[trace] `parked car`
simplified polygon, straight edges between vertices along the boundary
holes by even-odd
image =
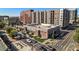
[[[20,32],[15,32],[14,31],[13,36],[15,39],[20,39],[18,40],[22,39],[25,39],[27,37],[25,35]]]
[[[3,31],[0,31],[0,36],[5,34],[7,32]]]
[[[26,39],[26,41],[30,43],[32,41],[30,39]]]

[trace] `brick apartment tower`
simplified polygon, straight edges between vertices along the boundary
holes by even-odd
[[[31,18],[32,15],[31,15],[33,11],[34,10],[28,10],[26,11],[22,11],[20,14],[20,20],[22,23],[23,24],[31,24],[32,21]]]
[[[43,23],[47,24],[60,25],[62,27],[67,27],[69,25],[69,21],[72,20],[76,20],[77,12],[77,10],[69,10],[65,8],[65,9],[54,10],[50,10],[46,11],[48,10],[42,11],[35,11],[31,10],[23,11],[20,13],[20,21],[24,24],[39,24]]]

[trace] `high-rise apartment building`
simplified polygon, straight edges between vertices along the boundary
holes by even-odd
[[[54,24],[54,11],[52,9],[51,11],[47,11],[47,24]]]
[[[54,11],[36,11],[32,12],[32,24],[39,24],[43,23],[48,24],[54,24]]]
[[[69,14],[69,10],[65,9],[60,9],[60,13],[59,24],[61,27],[65,27],[69,25],[69,19],[70,21],[69,17],[70,18]]]
[[[39,11],[35,11],[37,12],[32,12],[32,24],[40,24],[41,23],[40,20],[40,15]]]
[[[64,27],[68,25],[69,23],[69,11],[66,9],[59,9],[61,10],[56,10],[42,11],[36,11],[32,12],[32,24],[42,24],[40,23],[48,24],[61,25],[59,26]]]
[[[73,8],[75,9],[72,8],[67,9],[70,11],[70,23],[76,22],[77,16],[77,9]]]
[[[20,14],[20,21],[24,24],[31,24],[32,20],[31,15],[33,11],[34,10],[28,10],[26,11],[22,11]]]
[[[77,11],[78,10],[70,10],[66,8],[65,9],[51,10],[37,11],[30,10],[21,12],[21,14],[20,18],[24,25],[25,24],[41,24],[42,23],[47,24],[60,25],[61,27],[65,27],[68,26],[71,19],[75,19],[76,21]]]
[[[54,25],[59,25],[60,14],[60,10],[55,10],[54,13]]]

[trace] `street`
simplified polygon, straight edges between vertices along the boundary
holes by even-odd
[[[66,51],[65,50],[69,44],[71,44],[72,39],[71,41],[72,37],[72,36],[74,32],[75,31],[70,31],[64,38],[57,43],[55,43],[57,44],[52,47],[54,48],[58,51],[64,51],[62,50]]]

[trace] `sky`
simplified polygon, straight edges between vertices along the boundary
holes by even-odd
[[[21,11],[27,10],[31,10],[30,9],[37,11],[35,10],[49,10],[58,9],[60,8],[0,8],[0,15],[4,15],[13,16],[19,16]],[[78,10],[78,16],[79,14],[79,8]]]

